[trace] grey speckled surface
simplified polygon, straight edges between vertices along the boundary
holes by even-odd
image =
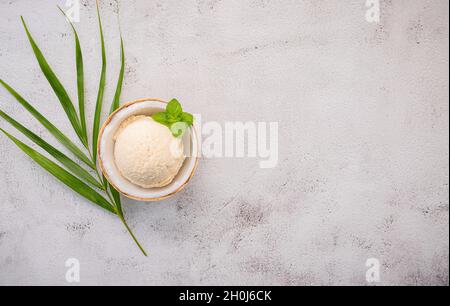
[[[144,97],[179,98],[188,109],[201,114],[205,121],[279,121],[279,167],[262,170],[255,159],[203,159],[196,176],[183,192],[166,202],[145,204],[125,200],[126,212],[131,225],[149,251],[149,258],[142,257],[117,219],[82,200],[35,165],[4,137],[0,137],[0,284],[66,284],[64,263],[69,256],[79,259],[81,266],[81,284],[234,285],[311,285],[366,284],[366,260],[372,256],[381,260],[381,285],[449,285],[448,94],[448,0],[382,0],[380,25],[365,21],[365,0],[229,0],[165,1],[131,0],[122,2],[120,16],[128,60],[122,102]],[[23,14],[41,47],[72,96],[76,97],[72,34],[54,4],[66,1],[0,0],[0,76],[15,87],[62,130],[73,136],[57,100],[39,70],[20,24],[19,16]],[[81,23],[77,25],[84,51],[89,115],[93,113],[100,66],[98,37],[93,0],[82,2]],[[109,60],[106,102],[111,100],[118,70],[119,46],[115,1],[101,1]],[[48,134],[1,88],[0,107],[49,140]],[[13,131],[4,121],[0,127]]]

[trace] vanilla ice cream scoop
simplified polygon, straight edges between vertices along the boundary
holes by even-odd
[[[167,127],[155,121],[150,116],[132,116],[123,122],[115,135],[114,157],[116,165],[122,176],[132,183],[141,187],[146,188],[164,187],[170,184],[179,171],[185,159],[183,148],[183,143],[180,138],[175,138]]]

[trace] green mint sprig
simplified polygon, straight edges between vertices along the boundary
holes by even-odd
[[[183,112],[183,108],[177,99],[173,99],[167,104],[165,112],[159,112],[152,115],[152,117],[155,121],[168,127],[171,131],[174,137],[181,137],[184,133],[188,127],[193,125],[194,119],[193,115],[187,112]]]

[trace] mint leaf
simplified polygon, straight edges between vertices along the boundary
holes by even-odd
[[[175,99],[173,99],[167,104],[165,112],[159,112],[152,115],[153,120],[168,127],[172,133],[174,137],[181,137],[189,126],[193,125],[194,119],[193,115],[189,113],[183,111],[181,104]]]
[[[189,126],[193,125],[194,119],[193,115],[189,113],[185,112],[183,112],[181,116],[181,121],[185,122],[188,126]]]
[[[183,110],[180,103],[176,99],[172,99],[167,105],[166,107],[166,111],[172,120],[179,119],[182,114]]]
[[[188,126],[185,122],[176,122],[170,126],[170,129],[174,137],[181,137],[185,132]]]
[[[167,122],[171,124],[174,123],[181,121],[181,116],[174,116],[170,114],[166,113],[167,115]]]
[[[164,125],[168,125],[169,123],[167,116],[168,115],[164,112],[160,112],[152,115],[153,120]]]

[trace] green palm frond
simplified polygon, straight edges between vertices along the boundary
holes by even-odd
[[[54,125],[49,121],[28,102],[10,86],[0,78],[0,83],[20,104],[33,116],[63,145],[77,157],[92,169],[96,169],[96,166],[85,153],[84,153],[64,134]]]
[[[40,147],[46,151],[51,155],[74,174],[85,181],[94,186],[101,189],[102,185],[87,171],[79,165],[64,154],[52,146],[40,137],[31,131],[9,116],[0,109],[0,117],[1,117],[8,122],[19,131]]]
[[[55,163],[33,149],[26,145],[22,142],[8,133],[4,130],[0,128],[1,133],[2,132],[9,138],[25,153],[29,156],[37,163],[55,177],[73,190],[87,199],[112,213],[116,214],[115,210],[108,201],[95,191],[83,182]]]
[[[124,45],[122,35],[120,39],[121,47],[121,68],[119,73],[119,77],[117,83],[115,95],[110,109],[110,113],[112,113],[119,108],[120,101],[120,97],[122,89],[125,67],[125,62]]]
[[[85,112],[85,107],[84,84],[84,72],[83,57],[80,43],[78,34],[73,24],[68,17],[64,11],[58,6],[58,8],[63,14],[66,18],[70,25],[74,34],[75,42],[76,63],[77,77],[77,84],[78,102],[80,122],[82,131],[83,137],[86,141],[86,145],[88,146],[87,128]]]
[[[96,162],[97,160],[97,151],[98,139],[100,124],[103,101],[104,92],[106,80],[106,58],[105,45],[102,25],[99,8],[97,2],[97,12],[99,27],[101,43],[102,65],[97,98],[94,118],[93,133],[93,161]]]
[[[0,131],[5,135],[33,160],[60,181],[80,195],[102,208],[118,216],[136,244],[145,256],[147,255],[125,220],[120,195],[101,174],[97,167],[97,145],[106,79],[106,58],[105,45],[99,7],[97,1],[97,13],[101,40],[102,60],[102,66],[93,125],[92,152],[88,144],[85,112],[84,81],[84,75],[82,51],[78,35],[74,26],[69,20],[75,39],[75,54],[77,82],[79,117],[67,92],[51,68],[32,36],[23,18],[21,19],[35,56],[43,73],[59,100],[74,130],[84,147],[87,154],[81,149],[8,84],[0,78],[0,84],[36,119],[69,151],[92,170],[97,177],[96,178],[87,170],[82,167],[66,155],[8,115],[0,109],[0,117],[59,162],[59,165],[13,136],[0,127]],[[124,77],[125,57],[123,40],[121,35],[121,66],[114,97],[109,112],[115,111],[119,106]],[[91,187],[99,189],[104,193],[105,197]]]
[[[21,19],[24,27],[35,56],[44,75],[53,89],[67,115],[68,118],[71,123],[74,130],[83,144],[87,147],[87,139],[84,138],[79,119],[73,104],[67,92],[51,68],[29,31],[27,26],[22,16]]]

